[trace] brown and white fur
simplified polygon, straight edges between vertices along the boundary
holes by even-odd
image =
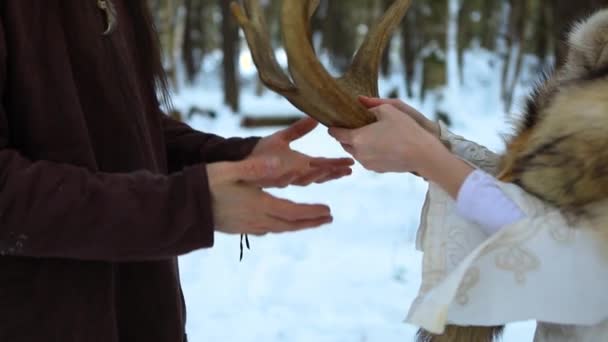
[[[566,63],[545,80],[533,93],[528,103],[527,109],[517,126],[516,133],[508,143],[506,152],[501,161],[499,179],[516,184],[528,192],[561,209],[567,217],[574,219],[584,217],[590,219],[598,233],[608,247],[608,8],[596,13],[586,20],[576,25],[568,36],[569,52]],[[418,337],[418,342],[493,342],[500,336],[503,327],[463,327],[449,326],[443,335],[437,336],[421,331]]]

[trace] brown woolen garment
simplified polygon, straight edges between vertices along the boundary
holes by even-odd
[[[160,111],[154,88],[150,61],[157,60],[140,9],[143,0],[113,0],[118,16],[118,26],[112,34],[105,36],[106,19],[95,0],[16,0],[0,2],[0,262],[0,341],[23,342],[97,342],[137,341],[154,342],[181,342],[184,338],[184,308],[175,256],[213,245],[213,223],[205,163],[241,159],[250,153],[258,139],[226,139],[198,132],[167,117]]]

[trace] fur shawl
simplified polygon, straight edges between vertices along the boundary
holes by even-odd
[[[528,102],[527,109],[518,126],[517,133],[509,143],[501,164],[501,180],[515,183],[528,192],[567,211],[579,212],[584,211],[591,204],[608,198],[608,10],[603,10],[574,27],[569,36],[569,53],[566,63],[536,89]]]

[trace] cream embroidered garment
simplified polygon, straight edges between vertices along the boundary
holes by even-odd
[[[512,184],[500,183],[500,187],[526,214],[527,218],[489,237],[481,227],[464,220],[457,214],[454,200],[438,186],[430,184],[418,234],[417,248],[424,252],[422,283],[419,295],[410,309],[407,321],[434,333],[441,333],[447,323],[462,325],[497,325],[532,319],[556,324],[539,324],[536,341],[556,341],[555,336],[560,335],[559,341],[569,341],[571,336],[575,336],[573,341],[608,341],[608,323],[601,323],[608,319],[608,253],[600,253],[601,248],[591,228],[584,222],[576,222],[576,228],[570,228],[561,213]],[[442,134],[456,155],[494,175],[499,157],[483,147],[450,133],[442,125]],[[597,339],[601,333],[606,339]]]

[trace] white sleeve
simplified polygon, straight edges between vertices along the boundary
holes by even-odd
[[[443,122],[439,121],[440,133],[439,139],[450,149],[452,153],[478,168],[482,169],[490,174],[494,175],[498,172],[497,168],[501,157],[487,148],[466,139],[449,131]]]
[[[483,227],[488,234],[492,235],[497,232],[502,228],[525,218],[525,214],[503,191],[498,185],[496,179],[492,176],[480,170],[476,170],[467,177],[458,194],[456,208],[459,215],[468,220],[478,224]]]

